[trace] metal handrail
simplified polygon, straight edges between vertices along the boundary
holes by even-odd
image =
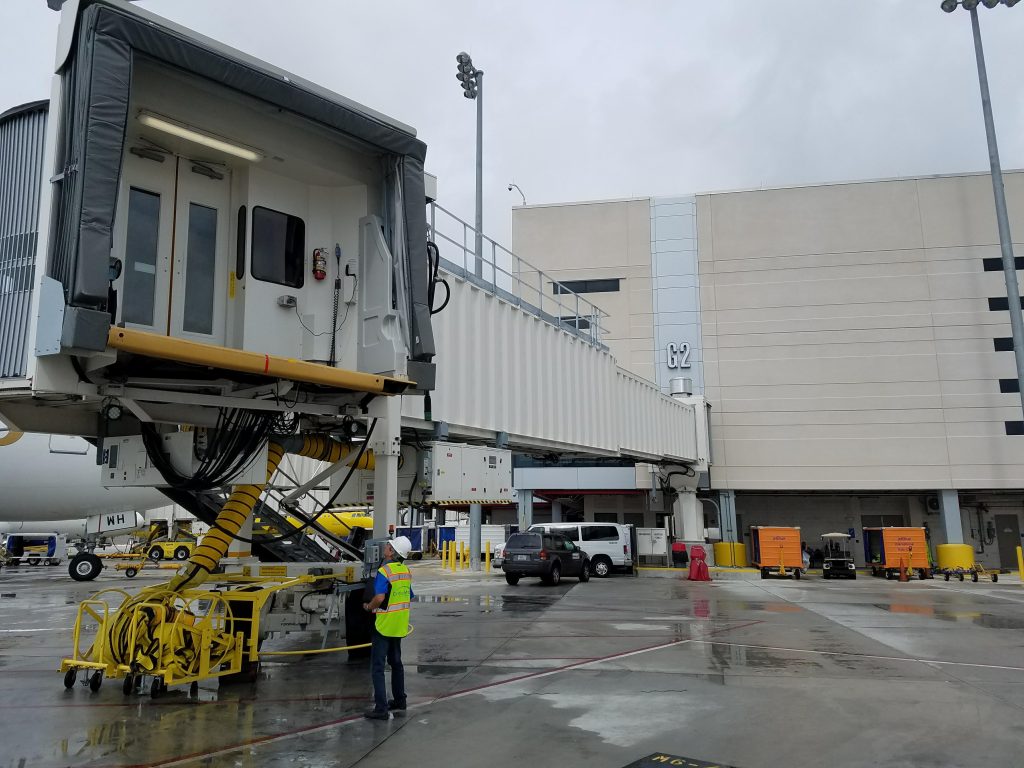
[[[454,254],[443,248],[442,267],[459,277],[468,280],[495,295],[507,300],[539,318],[596,346],[604,348],[602,340],[606,333],[604,321],[608,314],[592,303],[485,235],[481,235],[483,255],[478,265],[476,250],[476,229],[434,201],[428,204],[428,225],[431,237],[436,244],[453,246]],[[550,286],[552,295],[545,295],[545,286]]]

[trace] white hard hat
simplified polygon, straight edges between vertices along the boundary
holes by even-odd
[[[403,536],[399,536],[389,542],[395,552],[403,559],[407,558],[412,549],[412,544],[409,538]]]

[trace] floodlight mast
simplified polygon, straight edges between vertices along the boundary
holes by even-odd
[[[979,0],[942,0],[940,7],[947,13],[953,13],[959,5],[970,13],[987,140],[999,238],[1018,383],[1023,415],[1024,411],[1024,323],[1014,255],[996,136],[978,14]],[[994,8],[1001,3],[1011,9],[1020,0],[980,0],[986,8]]]

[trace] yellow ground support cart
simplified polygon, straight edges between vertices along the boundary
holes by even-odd
[[[74,627],[72,655],[62,661],[60,671],[64,673],[64,686],[72,689],[82,674],[91,690],[98,691],[105,678],[122,679],[125,696],[137,690],[149,678],[151,695],[158,698],[170,685],[190,685],[193,696],[202,680],[237,675],[258,662],[261,638],[267,634],[262,624],[268,605],[279,595],[290,590],[308,591],[328,589],[340,576],[335,573],[326,575],[274,576],[221,575],[202,588],[171,592],[160,586],[145,589],[133,596],[121,589],[106,589],[80,604]]]

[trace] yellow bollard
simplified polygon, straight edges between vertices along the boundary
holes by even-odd
[[[484,542],[485,573],[490,573],[490,565],[491,551],[490,547],[489,542]]]
[[[467,543],[463,541],[462,546],[462,564],[464,568],[469,568],[470,552],[469,547]]]
[[[442,569],[447,568],[448,545],[448,541],[443,541],[441,548],[441,563]]]
[[[1020,545],[1016,549],[1017,554],[1018,566],[1018,574],[1023,584],[1024,582],[1024,551]]]
[[[450,567],[452,571],[456,571],[458,566],[457,557],[457,543],[453,540],[450,544]]]

